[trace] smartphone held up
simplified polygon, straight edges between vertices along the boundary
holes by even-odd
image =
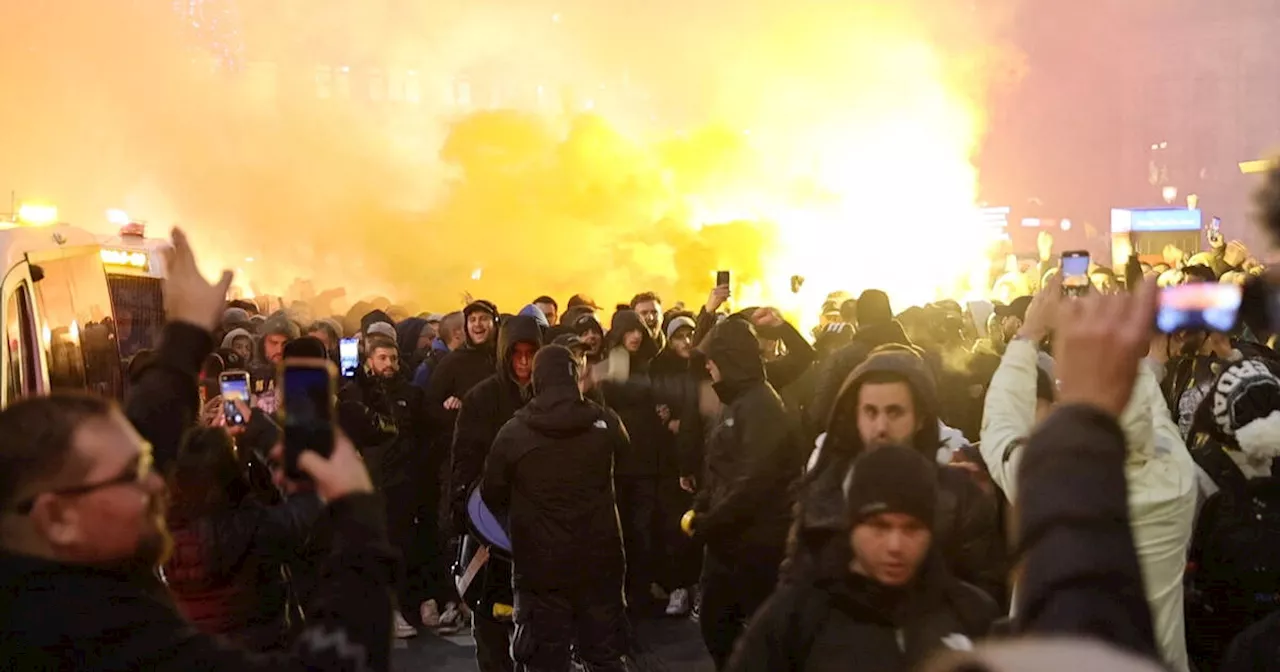
[[[241,410],[241,404],[248,406],[250,399],[250,377],[246,371],[237,371],[233,370],[224,372],[219,375],[219,389],[222,402],[222,408],[225,422],[228,427],[247,425],[248,419]]]
[[[1060,272],[1062,276],[1062,292],[1064,296],[1073,297],[1084,296],[1088,292],[1090,285],[1089,273],[1090,255],[1087,251],[1078,250],[1063,252]]]
[[[311,451],[327,458],[332,454],[335,435],[335,404],[338,373],[336,367],[327,359],[291,358],[285,360],[280,370],[277,388],[282,398],[279,409],[283,428],[283,445],[285,473],[291,480],[307,480],[307,476],[298,468],[298,458],[305,451]]]

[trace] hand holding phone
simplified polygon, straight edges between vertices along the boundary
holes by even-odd
[[[716,277],[716,287],[729,287],[731,278],[729,270],[722,270],[717,272]]]
[[[339,345],[340,365],[340,373],[343,378],[353,378],[355,375],[359,366],[359,338],[342,338]]]
[[[283,422],[283,459],[286,477],[295,480],[304,480],[308,475],[299,468],[299,457],[305,452],[311,452],[322,458],[327,458],[333,453],[335,440],[334,413],[337,371],[331,362],[325,359],[287,358],[280,370],[280,378],[277,389],[282,398],[279,407]]]
[[[249,374],[244,371],[225,371],[219,375],[219,384],[223,415],[226,426],[231,427],[237,427],[247,424],[248,416],[244,410],[248,405],[250,398],[249,389],[250,385]]]
[[[298,468],[309,477],[306,482],[314,484],[316,493],[326,502],[331,502],[348,495],[373,492],[373,487],[366,467],[351,441],[344,433],[336,432],[331,453],[327,458],[310,451],[302,453],[298,459]],[[271,455],[272,461],[280,462],[284,460],[284,444],[277,444]],[[286,481],[286,489],[296,489],[299,484],[295,481]]]

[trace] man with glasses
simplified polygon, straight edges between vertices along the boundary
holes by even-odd
[[[176,670],[387,670],[393,602],[389,591],[397,569],[394,552],[388,547],[381,506],[373,495],[369,477],[349,440],[339,436],[328,459],[306,451],[297,461],[328,505],[335,550],[322,570],[326,580],[313,598],[309,619],[290,653],[267,656],[236,650],[224,641],[197,632],[179,613],[153,570],[167,557],[171,543],[164,521],[163,479],[151,469],[153,443],[159,453],[175,454],[183,431],[194,424],[196,372],[213,345],[211,335],[232,277],[227,272],[217,285],[203,280],[184,236],[175,229],[165,290],[169,318],[154,363],[140,372],[130,393],[129,418],[110,401],[84,395],[60,395],[19,401],[0,412],[0,668],[30,670],[97,669]]]

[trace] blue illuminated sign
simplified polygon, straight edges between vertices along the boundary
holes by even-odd
[[[1111,233],[1146,232],[1163,232],[1200,231],[1202,227],[1201,211],[1197,209],[1175,208],[1146,208],[1142,209],[1113,209],[1111,219]]]

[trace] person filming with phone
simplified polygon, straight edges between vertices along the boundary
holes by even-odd
[[[194,629],[180,614],[153,570],[167,558],[173,543],[166,528],[162,478],[153,465],[172,464],[184,433],[196,425],[198,368],[213,346],[212,337],[233,275],[225,271],[217,284],[202,278],[185,235],[176,229],[166,259],[165,302],[168,319],[155,360],[139,373],[124,410],[101,398],[64,394],[21,400],[0,412],[0,634],[0,659],[30,670],[67,669],[226,670],[388,670],[393,583],[399,562],[386,540],[380,505],[353,444],[338,432],[328,431],[328,442],[293,454],[297,461],[287,465],[294,478],[309,478],[326,507],[334,529],[334,552],[325,562],[325,580],[312,601],[311,617],[287,653],[257,655]]]

